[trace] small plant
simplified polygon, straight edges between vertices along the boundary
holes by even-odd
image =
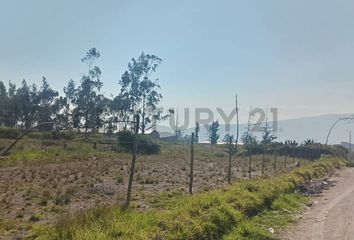
[[[116,176],[116,181],[118,184],[123,183],[124,179],[122,175],[120,174],[118,174],[117,178]]]
[[[41,214],[34,214],[30,216],[29,221],[32,222],[37,222],[42,218]]]
[[[144,178],[139,179],[139,183],[142,184],[154,184],[159,182],[151,177],[146,177]]]
[[[58,191],[56,195],[55,202],[56,205],[64,205],[69,204],[74,193],[74,189],[73,188],[69,188],[65,190],[65,192]]]
[[[44,190],[42,193],[42,195],[41,195],[39,204],[42,206],[46,206],[48,204],[48,200],[51,199],[51,195],[49,191],[48,190]]]
[[[214,154],[215,157],[220,158],[226,157],[225,156],[225,154],[223,153],[218,152]]]

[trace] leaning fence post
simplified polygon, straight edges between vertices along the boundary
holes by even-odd
[[[193,176],[194,172],[193,174],[194,156],[194,132],[192,132],[191,137],[191,153],[190,170],[190,176],[189,189],[189,193],[192,194],[193,192]]]
[[[134,127],[134,137],[133,150],[131,166],[129,180],[128,184],[127,195],[125,204],[125,208],[129,207],[131,196],[132,187],[135,169],[136,158],[137,154],[138,142],[139,122],[139,115],[137,115],[135,116]]]

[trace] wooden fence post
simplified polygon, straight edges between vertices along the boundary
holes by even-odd
[[[264,174],[265,162],[265,155],[266,145],[264,142],[263,147],[262,161],[261,168],[261,174]]]
[[[189,193],[192,194],[193,192],[193,179],[194,171],[193,173],[194,169],[193,170],[194,166],[194,140],[195,142],[194,137],[194,131],[191,135],[191,153],[190,170],[190,176],[189,189]]]
[[[252,155],[250,152],[249,157],[249,178],[253,177],[251,176],[252,166]]]
[[[139,115],[137,115],[135,116],[134,127],[134,137],[133,150],[131,166],[129,180],[128,184],[127,195],[125,204],[125,208],[128,208],[130,203],[132,187],[135,169],[136,158],[137,154],[138,142],[139,122]]]
[[[228,180],[228,184],[231,184],[231,170],[232,164],[231,166],[232,156],[232,139],[230,136],[229,143],[229,155],[228,170],[228,174],[227,178]]]

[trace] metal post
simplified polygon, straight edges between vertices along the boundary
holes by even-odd
[[[194,165],[193,167],[194,163],[194,132],[192,132],[191,139],[191,153],[190,170],[190,176],[189,189],[189,193],[192,194],[193,192],[193,173],[194,175],[193,171]]]
[[[131,166],[129,180],[128,184],[127,195],[125,204],[125,208],[128,208],[130,203],[132,187],[135,169],[136,158],[137,154],[138,142],[139,122],[139,115],[137,115],[135,116],[134,129],[134,137],[133,150]]]

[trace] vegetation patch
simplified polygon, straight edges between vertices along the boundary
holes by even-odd
[[[138,152],[142,154],[148,154],[146,155],[152,154],[156,154],[160,153],[160,145],[154,142],[153,141],[149,136],[143,135],[138,135],[138,143],[137,141],[138,147]],[[117,132],[117,137],[118,145],[117,150],[120,151],[133,152],[134,133],[133,133],[129,131],[122,131],[118,133]]]
[[[180,196],[176,198],[166,200],[165,204],[156,204],[165,207],[157,208],[143,212],[134,210],[124,211],[117,207],[92,209],[71,217],[65,216],[54,226],[37,225],[31,229],[30,239],[168,239],[274,239],[273,233],[267,228],[284,226],[291,221],[292,215],[306,199],[302,195],[294,194],[295,189],[309,179],[323,177],[331,170],[345,164],[341,159],[326,158],[290,172],[276,176],[243,181],[233,185],[228,188],[201,193],[190,196]]]

